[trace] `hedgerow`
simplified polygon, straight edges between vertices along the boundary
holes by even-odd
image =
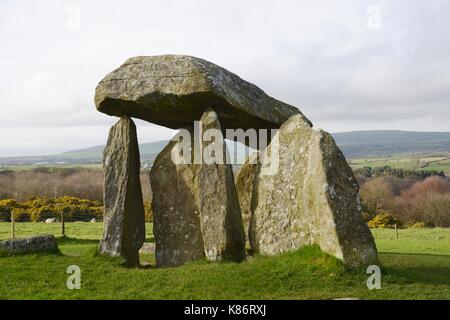
[[[0,219],[3,220],[10,221],[12,213],[14,215],[14,219],[19,222],[39,222],[44,221],[49,218],[55,218],[59,220],[63,217],[65,221],[89,221],[93,218],[101,218],[103,214],[103,207],[101,201],[82,199],[74,197],[65,196],[54,199],[43,197],[36,197],[26,201],[20,202],[12,199],[0,200]]]
[[[64,196],[54,199],[43,197],[35,197],[25,201],[21,202],[11,199],[0,200],[0,220],[5,221],[11,221],[11,217],[12,213],[16,222],[40,222],[50,218],[55,218],[59,220],[63,217],[65,222],[82,221],[89,221],[93,218],[102,218],[103,214],[103,206],[100,201],[84,199],[68,196]],[[152,216],[151,201],[144,201],[145,217],[145,222],[153,222]]]

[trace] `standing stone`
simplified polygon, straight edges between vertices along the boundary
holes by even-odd
[[[127,266],[139,266],[139,251],[145,239],[145,226],[143,200],[140,179],[140,159],[135,124],[129,117],[124,116],[111,128],[106,146],[104,150],[104,160],[103,164],[105,177],[104,182],[104,204],[105,208],[103,237],[100,243],[99,252],[106,255],[123,257]]]
[[[260,164],[258,160],[259,152],[253,152],[239,170],[236,177],[236,190],[238,197],[240,205],[242,216],[242,221],[244,229],[246,240],[246,247],[250,247],[249,236],[249,231],[250,221],[255,204],[251,200],[256,198],[253,197],[254,185],[255,182],[260,170]]]
[[[228,152],[217,115],[213,110],[208,109],[201,118],[201,130],[204,134],[201,146],[204,162],[199,168],[199,184],[200,218],[206,257],[210,260],[215,261],[225,260],[242,261],[245,259],[245,236],[242,221],[240,206],[235,187],[232,166],[226,162],[229,158]]]
[[[150,177],[153,194],[152,198],[153,228],[155,243],[156,263],[158,267],[174,267],[196,259],[202,259],[204,255],[203,241],[200,224],[198,198],[199,191],[197,185],[194,164],[175,164],[172,160],[172,155],[177,155],[182,152],[181,143],[178,135],[160,152],[155,161],[150,172]]]
[[[151,170],[150,175],[153,194],[152,205],[157,266],[162,267],[177,266],[192,260],[204,258],[214,261],[226,260],[239,261],[245,260],[245,238],[243,229],[239,204],[234,184],[234,179],[231,165],[223,163],[204,163],[201,154],[210,152],[215,156],[208,159],[214,162],[217,157],[225,160],[227,151],[216,114],[213,110],[205,112],[201,120],[200,135],[208,129],[215,129],[216,136],[206,143],[194,137],[194,129],[184,130],[184,135],[181,131],[164,149],[157,157]],[[189,133],[189,140],[188,149],[182,141],[186,138],[185,133]]]
[[[278,167],[274,174],[262,175],[262,169],[255,181],[252,198],[255,202],[250,225],[250,240],[253,251],[268,255],[273,255],[283,252],[295,250],[306,245],[318,244],[323,251],[332,255],[352,266],[362,266],[377,262],[377,250],[372,236],[361,215],[361,208],[358,196],[358,184],[342,153],[329,133],[314,130],[299,116],[292,116],[278,131],[279,150]],[[268,147],[269,153],[278,139],[274,139]],[[263,154],[260,159],[263,165],[265,160]]]

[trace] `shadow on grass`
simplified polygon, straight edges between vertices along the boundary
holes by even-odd
[[[100,240],[96,239],[85,239],[71,238],[66,236],[62,236],[57,238],[58,245],[68,244],[75,245],[79,245],[98,244]]]
[[[430,254],[393,253],[386,254],[385,252],[384,256],[392,256],[398,261],[385,261],[383,264],[383,270],[387,276],[392,276],[399,279],[401,283],[411,284],[419,282],[427,284],[444,285],[450,285],[450,256],[446,255]],[[441,261],[423,261],[427,257],[432,260],[441,259]],[[408,261],[415,258],[413,257],[418,257],[422,260],[416,261]],[[442,259],[446,261],[442,264]],[[395,278],[390,280],[395,282]]]
[[[429,253],[414,253],[396,252],[389,251],[383,252],[382,251],[378,253],[380,254],[387,255],[396,255],[415,256],[424,256],[437,257],[450,258],[450,254]]]
[[[63,255],[59,249],[60,248],[55,248],[57,249],[42,251],[31,250],[21,251],[13,251],[0,249],[0,258],[5,257],[10,257],[23,256],[30,255],[51,256],[63,256]]]

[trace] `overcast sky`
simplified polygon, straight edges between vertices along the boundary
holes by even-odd
[[[197,56],[222,66],[262,88],[267,94],[297,107],[317,126],[331,132],[376,129],[394,129],[424,131],[450,131],[450,1],[260,1],[187,1],[111,1],[63,1],[1,0],[0,8],[0,156],[23,155],[59,152],[105,143],[109,127],[117,120],[96,111],[93,101],[95,87],[104,76],[132,56],[173,53]],[[137,121],[140,143],[169,138],[174,131]]]

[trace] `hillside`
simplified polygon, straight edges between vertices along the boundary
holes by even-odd
[[[347,158],[355,159],[356,158],[374,158],[407,155],[440,154],[450,154],[450,132],[419,132],[405,131],[387,130],[385,131],[359,131],[339,133],[333,134],[336,142],[343,151]]]
[[[347,158],[351,159],[370,158],[384,158],[397,156],[435,154],[436,155],[450,155],[450,132],[417,132],[388,130],[386,131],[359,131],[339,133],[332,134],[338,145],[343,151]],[[100,163],[102,158],[103,145],[98,145],[84,149],[76,150],[54,155],[22,157],[16,157],[0,158],[0,165],[26,165],[43,164],[70,163],[86,164],[91,163]],[[168,142],[164,140],[148,143],[140,144],[141,159],[145,162],[152,162],[156,156]],[[245,150],[241,145],[237,150],[238,159],[243,159]],[[229,143],[228,145],[232,153],[233,144]]]

